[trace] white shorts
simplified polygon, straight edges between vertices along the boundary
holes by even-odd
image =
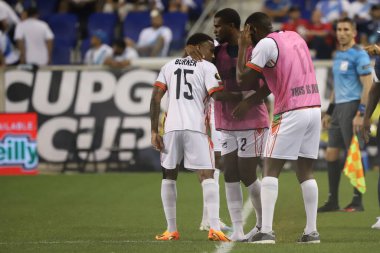
[[[318,155],[321,129],[321,108],[306,108],[291,111],[276,115],[274,117],[265,148],[265,152],[264,156],[278,159],[297,160],[299,156],[313,159],[317,159]]]
[[[167,169],[175,169],[182,159],[184,159],[184,167],[191,170],[204,169],[214,169],[214,153],[212,148],[210,144],[209,137],[205,134],[198,132],[186,130],[181,131],[175,131],[169,132],[164,134],[163,139],[164,144],[165,148],[163,152],[161,152],[161,166]]]
[[[263,155],[263,153],[268,133],[268,128],[253,130],[239,131],[228,131],[222,130],[222,156],[230,153],[238,149],[238,157],[259,157]]]

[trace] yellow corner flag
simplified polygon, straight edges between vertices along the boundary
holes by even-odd
[[[351,183],[354,187],[358,189],[358,191],[364,194],[366,190],[366,186],[365,181],[363,167],[361,159],[361,154],[360,152],[358,139],[356,135],[353,135],[352,141],[350,146],[348,152],[346,160],[343,171],[345,175],[349,178]]]

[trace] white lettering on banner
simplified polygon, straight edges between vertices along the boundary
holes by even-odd
[[[23,84],[27,86],[32,87],[33,83],[33,73],[27,71],[17,70],[13,70],[5,72],[5,88],[6,92],[7,92],[12,84],[19,83]],[[6,95],[5,105],[6,111],[7,113],[20,112],[27,112],[30,101],[27,99],[25,99],[21,101],[10,101]]]
[[[27,121],[29,122],[0,122],[0,131],[29,131],[33,130],[34,127],[33,122]]]
[[[53,140],[57,132],[65,130],[75,134],[77,130],[78,126],[77,120],[70,117],[56,117],[49,120],[42,125],[39,129],[37,138],[38,140],[38,151],[40,156],[44,159],[48,161],[55,162],[61,162],[66,160],[67,156],[67,150],[58,148],[53,145]]]
[[[81,72],[78,90],[75,107],[75,114],[80,115],[86,115],[90,113],[92,103],[98,103],[105,102],[113,98],[114,93],[116,84],[116,77],[112,73],[104,71],[84,71]],[[100,89],[97,91],[95,91],[95,87],[96,83],[100,85]]]
[[[0,140],[0,165],[17,165],[21,164],[23,168],[28,169],[35,169],[38,163],[37,149],[37,145],[35,141],[31,141],[27,136],[15,136],[9,135],[4,138],[2,142]]]
[[[151,92],[146,90],[148,88],[140,88],[136,90],[134,94],[131,92],[134,87],[133,84],[140,83],[144,83],[153,84],[157,77],[157,73],[152,71],[144,70],[135,70],[126,73],[119,79],[115,94],[115,104],[120,111],[133,115],[138,115],[148,113],[150,104]],[[129,94],[131,99],[125,99],[125,94]],[[137,99],[133,99],[133,94]],[[138,102],[139,106],[135,106]]]
[[[58,94],[58,98],[56,102],[49,102],[49,93],[51,89],[52,81],[52,71],[38,71],[36,74],[35,84],[32,97],[32,102],[35,109],[40,113],[46,115],[58,115],[67,111],[70,107],[75,97],[75,90],[76,86],[77,72],[72,71],[68,71],[62,72],[62,78]]]

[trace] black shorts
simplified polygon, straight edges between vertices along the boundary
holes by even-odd
[[[353,126],[352,122],[357,112],[360,101],[356,100],[357,101],[345,102],[347,103],[336,104],[333,112],[332,117],[331,123],[328,132],[328,147],[339,148],[343,148],[348,150],[352,139],[353,133]],[[364,142],[362,138],[358,135],[360,147],[364,147]]]

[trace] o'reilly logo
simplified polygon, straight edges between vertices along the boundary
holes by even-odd
[[[38,163],[37,146],[36,142],[31,140],[26,136],[7,135],[2,141],[0,139],[0,167],[5,165],[9,166],[13,166],[21,165],[23,168],[28,170],[36,168]]]

